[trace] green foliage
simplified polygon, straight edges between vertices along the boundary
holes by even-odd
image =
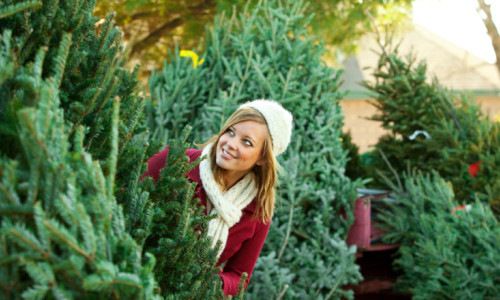
[[[340,71],[327,67],[320,57],[326,51],[322,44],[316,44],[306,31],[311,17],[305,17],[303,1],[265,1],[253,10],[232,15],[228,20],[227,14],[217,17],[213,28],[207,30],[206,52],[201,55],[206,61],[194,69],[191,59],[180,57],[176,51],[160,71],[155,71],[149,79],[149,87],[152,98],[147,107],[148,124],[154,137],[163,141],[179,136],[180,130],[187,123],[193,126],[194,140],[201,143],[218,131],[226,118],[243,102],[260,98],[275,99],[294,114],[293,136],[289,149],[278,159],[284,171],[278,192],[277,209],[263,251],[252,276],[247,297],[276,299],[288,287],[283,295],[286,299],[299,298],[331,298],[352,297],[352,291],[343,290],[341,286],[361,280],[358,268],[354,263],[354,248],[348,248],[343,240],[352,221],[352,204],[356,197],[355,188],[360,182],[352,182],[345,174],[347,159],[341,144],[342,114],[338,101],[343,96],[338,90]],[[341,211],[346,211],[346,219],[340,217]]]
[[[173,48],[175,43],[181,44],[184,48],[189,49],[197,46],[203,38],[204,27],[212,21],[215,13],[238,3],[243,3],[243,0],[225,0],[221,1],[203,0],[178,1],[166,0],[159,1],[151,0],[115,0],[111,1],[100,1],[96,6],[96,14],[103,17],[113,10],[117,13],[116,22],[124,31],[124,37],[129,45],[126,51],[131,58],[140,61],[149,71],[155,62],[163,61],[167,49]]]
[[[91,15],[96,1],[66,1],[61,3],[45,0],[39,10],[15,14],[8,18],[0,19],[0,31],[6,28],[13,28],[13,38],[17,41],[12,46],[12,52],[18,54],[18,65],[29,66],[38,78],[53,77],[61,91],[59,95],[62,108],[65,112],[65,119],[69,121],[72,135],[81,124],[85,127],[84,147],[97,159],[105,164],[111,150],[110,138],[112,105],[113,99],[119,98],[121,105],[119,120],[119,152],[116,177],[118,186],[122,187],[132,180],[133,174],[130,170],[142,165],[141,160],[154,154],[160,146],[156,142],[153,147],[147,146],[147,129],[143,124],[143,111],[144,101],[137,93],[137,69],[132,73],[120,67],[119,55],[121,50],[121,31],[113,25],[113,14],[109,15],[104,23],[98,27],[94,25],[99,19]],[[34,105],[33,83],[28,85],[23,93],[10,93],[6,95],[13,100],[12,110],[24,105]],[[14,147],[8,142],[14,135],[11,127],[0,134],[8,141],[0,146],[5,153],[17,153],[21,150]],[[1,123],[8,124],[14,114],[6,111],[0,117]],[[15,90],[18,79],[8,81],[5,85],[11,90]],[[64,63],[58,58],[65,57]],[[11,1],[15,7],[17,1]]]
[[[39,8],[41,5],[41,1],[37,0],[30,0],[32,1],[27,1],[19,3],[6,3],[10,5],[5,5],[1,7],[0,14],[0,19],[7,17],[16,13],[19,12],[29,9]]]
[[[359,154],[359,147],[352,142],[352,137],[350,132],[343,132],[341,136],[342,146],[343,150],[347,151],[348,155],[348,161],[347,161],[345,174],[353,181],[362,178],[369,178],[370,175],[366,166],[363,162],[361,157]]]
[[[150,71],[152,66],[161,62],[165,57],[167,50],[173,50],[176,44],[180,45],[181,49],[192,49],[205,43],[207,36],[203,35],[203,28],[212,22],[214,15],[224,13],[228,16],[234,8],[240,11],[246,7],[249,11],[262,4],[263,0],[220,0],[216,1],[204,0],[177,1],[167,0],[158,1],[148,0],[113,0],[111,1],[100,1],[97,5],[97,14],[103,16],[112,11],[117,11],[117,23],[125,32],[125,38],[129,45],[127,52],[134,61],[138,59],[146,66],[146,70]],[[357,1],[323,0],[321,1],[309,1],[305,7],[304,15],[313,16],[307,28],[309,35],[317,35],[329,45],[333,46],[336,51],[334,58],[351,54],[356,51],[356,46],[362,36],[368,32],[374,32],[374,25],[388,27],[394,29],[400,29],[406,22],[411,11],[411,0],[373,0]],[[287,0],[282,3],[292,3]]]
[[[145,255],[146,264],[142,263],[142,250],[125,230],[124,216],[113,195],[115,180],[113,170],[116,166],[118,135],[119,100],[114,101],[112,109],[110,139],[112,146],[107,172],[83,147],[83,127],[78,127],[71,142],[70,131],[59,105],[58,81],[51,77],[43,80],[32,64],[22,66],[14,52],[6,66],[14,66],[1,86],[2,111],[10,115],[9,123],[1,123],[14,130],[15,138],[11,137],[9,145],[21,151],[14,154],[2,151],[0,161],[0,211],[1,229],[0,233],[2,260],[0,275],[1,298],[25,298],[29,299],[56,298],[84,298],[105,299],[127,295],[139,299],[156,299],[154,273],[154,258],[149,255]],[[10,52],[13,39],[9,31],[3,31],[1,52]],[[21,98],[8,95],[35,95],[37,100],[31,105],[20,106],[16,104]],[[64,66],[66,52],[61,50],[55,59]]]
[[[387,176],[393,175],[380,150],[398,174],[403,172],[409,165],[425,172],[435,170],[453,185],[460,202],[473,202],[476,196],[490,203],[494,211],[500,212],[500,175],[497,171],[500,160],[500,156],[497,150],[500,146],[500,125],[489,121],[483,114],[470,95],[458,95],[440,87],[436,80],[428,84],[426,62],[418,62],[413,54],[403,59],[399,56],[397,50],[384,49],[375,73],[376,83],[366,85],[374,94],[378,114],[371,119],[382,122],[382,126],[390,133],[380,138],[376,146],[377,150],[370,154],[371,167]],[[469,166],[480,161],[480,170],[476,177],[469,174]],[[412,134],[421,133],[412,139]],[[383,184],[379,179],[378,184]]]
[[[352,1],[332,0],[327,0],[325,1],[309,1],[306,10],[306,15],[314,14],[309,27],[309,32],[316,34],[324,39],[325,43],[332,46],[338,51],[345,55],[353,54],[356,51],[360,38],[365,35],[376,30],[374,27],[382,27],[395,31],[403,29],[407,26],[412,8],[411,9],[412,0],[387,0],[383,1],[377,0]]]
[[[398,257],[395,261],[395,266],[404,272],[397,282],[398,288],[413,295],[413,299],[495,299],[500,292],[499,283],[500,264],[498,264],[500,235],[500,225],[489,207],[478,201],[471,204],[471,211],[450,213],[460,204],[454,198],[453,190],[447,182],[434,172],[431,176],[420,173],[405,174],[402,187],[392,186],[396,193],[392,196],[400,202],[385,211],[382,218],[386,228],[391,233],[386,236],[386,240],[391,243],[399,243]]]
[[[148,180],[138,183],[147,159],[159,150],[159,143],[149,140],[143,112],[144,100],[137,91],[137,67],[132,73],[121,67],[121,32],[114,24],[112,13],[102,22],[92,15],[95,1],[4,1],[0,6],[0,42],[0,162],[0,208],[2,255],[1,276],[2,296],[17,298],[67,297],[100,299],[117,298],[151,299],[160,298],[158,293],[171,298],[181,297],[176,292],[191,293],[201,299],[220,294],[220,287],[212,286],[211,275],[217,271],[209,264],[214,259],[210,249],[203,248],[207,241],[194,234],[194,227],[203,227],[205,221],[196,203],[191,200],[184,173],[175,172],[177,185],[154,185]],[[196,251],[174,262],[183,265],[184,277],[167,282],[176,289],[166,289],[162,268],[169,268],[169,254],[190,249]],[[159,232],[157,216],[163,213],[166,224],[183,227],[185,235]],[[178,193],[187,196],[172,198],[168,205],[174,206],[182,202],[182,217],[188,221],[184,222],[165,207],[166,196]],[[160,246],[167,238],[189,245],[167,252]],[[168,170],[187,170],[182,160],[172,162]]]
[[[179,141],[171,140],[166,165],[161,171],[160,177],[154,186],[148,182],[150,192],[149,215],[151,219],[151,233],[144,242],[144,249],[154,254],[157,259],[157,271],[156,276],[163,295],[177,299],[223,299],[223,295],[220,282],[214,283],[212,279],[216,271],[217,251],[211,247],[211,241],[206,235],[206,231],[200,231],[200,226],[206,226],[211,218],[203,215],[203,206],[199,205],[199,199],[193,197],[196,184],[189,182],[185,175],[198,164],[201,158],[191,164],[185,153],[189,145],[186,141],[189,128],[185,128],[180,137]],[[143,221],[143,216],[132,222]],[[151,181],[151,177],[146,177],[144,181]],[[136,229],[135,234],[143,232]]]

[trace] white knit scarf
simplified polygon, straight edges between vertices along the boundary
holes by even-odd
[[[238,223],[242,215],[242,210],[253,200],[257,193],[257,188],[254,180],[252,174],[248,173],[244,177],[228,190],[224,191],[220,185],[215,180],[210,165],[210,160],[209,155],[212,144],[208,144],[201,153],[208,157],[200,162],[200,175],[202,184],[209,199],[207,202],[207,212],[216,215],[215,219],[210,220],[208,227],[208,234],[212,239],[212,247],[216,247],[217,241],[221,241],[221,245],[217,257],[219,257],[224,249],[227,241],[229,228]],[[213,206],[210,212],[209,201]]]

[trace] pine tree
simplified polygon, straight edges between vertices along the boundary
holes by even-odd
[[[198,236],[196,229],[206,221],[190,196],[171,198],[170,205],[164,204],[167,194],[186,194],[190,192],[184,173],[172,173],[169,178],[178,185],[159,185],[147,180],[139,183],[139,178],[145,170],[145,161],[160,149],[160,144],[149,139],[143,111],[145,101],[138,93],[137,69],[130,73],[121,67],[120,54],[122,50],[120,29],[113,27],[113,13],[102,21],[91,14],[96,1],[5,1],[0,6],[0,31],[2,35],[0,66],[0,149],[2,164],[0,171],[1,188],[2,256],[2,292],[7,297],[43,298],[44,293],[52,293],[54,297],[64,296],[82,298],[158,298],[158,292],[167,297],[176,298],[189,294],[201,298],[220,297],[221,288],[213,284],[212,276],[217,271],[210,263],[214,259],[207,240]],[[176,262],[182,264],[186,280],[165,280],[163,274],[172,253],[189,250],[193,252]],[[163,233],[157,225],[160,215],[170,228],[184,228],[183,235],[176,231]],[[179,158],[168,169],[187,170],[189,163]],[[177,153],[182,153],[188,145],[172,142]],[[180,213],[187,221],[182,222],[174,212]],[[175,201],[185,204],[179,210]]]
[[[359,154],[359,148],[352,140],[352,136],[350,131],[342,133],[341,140],[343,148],[348,154],[348,160],[346,166],[346,170],[345,174],[353,181],[354,181],[360,178],[369,178],[370,174],[368,173],[367,166],[363,163],[362,158]]]
[[[375,94],[375,105],[378,109],[378,114],[371,119],[382,122],[382,126],[390,132],[386,135],[380,138],[376,145],[376,151],[368,155],[374,163],[371,167],[386,176],[392,177],[391,167],[398,173],[404,172],[410,166],[425,172],[435,170],[453,185],[457,198],[465,202],[474,202],[476,196],[492,205],[493,211],[500,212],[500,173],[496,171],[500,162],[500,155],[497,150],[500,145],[500,124],[492,122],[486,118],[470,94],[458,94],[441,87],[436,79],[428,83],[427,67],[425,61],[418,61],[414,54],[403,58],[399,55],[398,50],[390,45],[383,47],[377,68],[374,72],[376,83],[364,85]],[[470,165],[480,164],[480,171],[475,175],[469,171]],[[383,185],[381,180],[375,181]]]
[[[20,152],[2,151],[0,161],[0,191],[1,243],[2,263],[0,275],[1,287],[0,294],[4,299],[17,298],[37,299],[46,298],[87,298],[102,299],[132,297],[139,299],[157,299],[153,269],[156,261],[152,255],[146,255],[143,263],[142,250],[127,232],[121,206],[117,205],[113,192],[115,185],[115,172],[118,154],[118,129],[119,99],[113,102],[110,133],[111,151],[105,168],[83,148],[83,127],[78,127],[72,136],[59,104],[59,82],[66,59],[70,36],[65,34],[54,59],[57,63],[53,69],[42,68],[46,55],[46,49],[40,48],[33,62],[23,66],[18,58],[18,54],[12,46],[16,41],[9,30],[3,30],[0,52],[7,54],[2,61],[1,69],[3,75],[0,81],[2,104],[2,138],[9,136],[9,145]],[[41,76],[44,70],[50,75],[47,79]]]
[[[278,191],[277,209],[269,233],[246,294],[248,298],[277,298],[281,295],[286,298],[352,298],[352,292],[341,289],[345,284],[358,282],[361,278],[354,259],[355,248],[347,246],[344,241],[348,227],[352,221],[352,204],[356,197],[355,188],[360,182],[353,182],[344,174],[347,158],[340,141],[342,125],[342,113],[338,102],[343,96],[338,90],[340,71],[328,67],[320,58],[326,48],[321,44],[317,45],[305,30],[310,18],[303,15],[303,1],[264,1],[256,9],[229,16],[223,14],[215,19],[213,28],[208,28],[204,54],[199,53],[203,63],[180,56],[177,48],[162,69],[153,73],[148,82],[152,98],[148,105],[148,124],[154,136],[163,141],[178,136],[183,124],[193,125],[194,141],[202,142],[218,131],[225,119],[244,101],[262,98],[275,99],[295,115],[292,141],[286,153],[278,158],[285,172]],[[341,217],[341,212],[346,212],[346,219]]]
[[[492,212],[489,206],[477,201],[470,205],[470,210],[456,210],[459,204],[450,185],[435,172],[428,174],[414,172],[403,176],[402,187],[392,184],[391,188],[396,192],[390,196],[398,200],[398,205],[390,205],[381,218],[386,229],[390,232],[385,238],[387,242],[400,244],[397,258],[394,262],[395,267],[404,273],[397,281],[397,289],[411,293],[414,299],[493,299],[499,296],[500,266],[497,259],[500,254],[498,247],[500,240],[500,224]]]
[[[185,175],[199,163],[200,159],[190,164],[185,152],[189,145],[186,141],[189,130],[188,126],[181,134],[180,140],[170,140],[169,153],[165,167],[161,171],[158,181],[154,186],[150,177],[145,177],[146,185],[150,192],[149,214],[148,218],[141,217],[135,219],[139,222],[150,219],[151,232],[144,241],[144,248],[154,254],[157,259],[157,268],[156,277],[162,290],[162,294],[168,298],[177,299],[220,299],[224,297],[221,287],[221,280],[214,280],[215,272],[219,268],[215,269],[217,251],[211,247],[211,240],[207,238],[206,231],[200,231],[199,227],[206,227],[211,217],[204,216],[203,207],[199,205],[199,199],[193,199],[195,184],[188,181]]]

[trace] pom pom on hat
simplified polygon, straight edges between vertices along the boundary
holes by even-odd
[[[238,109],[246,107],[250,107],[260,112],[265,118],[273,143],[273,151],[276,156],[285,151],[291,139],[293,117],[289,111],[284,108],[277,102],[270,100],[261,100],[261,99],[243,103]]]

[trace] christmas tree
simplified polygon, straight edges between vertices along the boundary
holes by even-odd
[[[146,299],[159,298],[159,294],[175,298],[186,294],[201,298],[221,297],[220,287],[213,284],[212,277],[216,270],[213,266],[214,255],[196,229],[206,222],[192,197],[187,180],[182,172],[193,166],[177,153],[184,153],[187,145],[181,141],[171,142],[174,155],[166,173],[167,182],[154,184],[148,179],[138,182],[145,169],[145,161],[160,149],[160,144],[149,140],[143,114],[144,100],[138,93],[136,70],[129,72],[121,67],[121,31],[113,25],[113,13],[102,20],[91,15],[96,1],[48,1],[7,1],[0,4],[0,32],[2,36],[0,48],[0,160],[0,192],[2,252],[1,293],[7,298],[44,298],[123,298]],[[178,273],[164,275],[169,262],[183,265],[183,278],[165,279]],[[172,261],[172,255],[181,251],[192,251],[191,255]],[[167,232],[159,225],[160,221],[169,226]],[[169,194],[180,195],[168,199]]]
[[[133,222],[141,223],[147,221],[143,226],[133,226],[140,229],[136,229],[137,236],[147,236],[144,240],[144,249],[154,254],[157,260],[156,277],[163,295],[177,299],[220,299],[224,297],[221,287],[222,280],[214,280],[215,273],[216,255],[217,251],[211,247],[211,242],[206,235],[206,231],[200,231],[199,227],[207,227],[207,221],[211,219],[205,216],[197,198],[193,199],[195,184],[189,182],[185,176],[189,171],[199,163],[199,159],[191,164],[185,153],[189,145],[186,141],[189,128],[185,128],[181,135],[180,140],[171,140],[166,166],[162,169],[157,182],[153,185],[151,177],[144,177],[145,188],[149,191],[149,203],[145,203],[148,208],[145,217],[143,210],[135,210],[143,214],[136,214]],[[128,195],[135,195],[129,190]],[[148,230],[141,229],[146,226]]]
[[[2,65],[1,96],[5,100],[2,104],[2,139],[9,137],[9,144],[19,153],[2,152],[0,162],[1,169],[0,194],[2,231],[0,249],[3,261],[0,274],[2,298],[74,298],[89,297],[98,299],[119,298],[128,295],[138,299],[157,298],[153,271],[155,260],[151,255],[142,256],[142,250],[127,232],[121,206],[117,205],[113,192],[116,184],[114,177],[118,154],[118,129],[119,99],[113,102],[110,133],[111,151],[105,168],[83,148],[83,127],[78,127],[72,135],[60,106],[58,88],[63,69],[55,67],[49,70],[42,67],[47,51],[41,47],[32,63],[22,66],[13,45],[12,31],[2,30],[1,52],[5,54]],[[64,66],[68,48],[70,36],[65,34],[57,53],[53,58],[59,63],[53,66]],[[44,70],[51,76],[44,79],[42,74]]]
[[[390,184],[395,193],[391,196],[398,200],[398,204],[389,206],[381,218],[385,227],[389,232],[385,238],[387,242],[400,244],[397,258],[394,263],[395,267],[404,273],[398,279],[396,288],[412,294],[413,299],[491,299],[497,298],[500,291],[500,267],[498,260],[500,253],[498,246],[500,239],[500,224],[488,206],[478,201],[462,207],[457,200],[450,185],[435,172],[428,174],[414,172],[403,176],[401,186]]]
[[[371,168],[394,179],[392,168],[398,173],[405,172],[409,165],[425,172],[435,170],[453,185],[457,198],[464,202],[474,202],[477,195],[484,202],[489,202],[496,213],[500,212],[500,174],[497,170],[500,163],[500,154],[497,150],[500,145],[500,124],[492,122],[485,117],[471,95],[467,94],[458,94],[441,87],[435,78],[429,84],[426,63],[418,60],[413,54],[401,58],[397,48],[392,48],[390,42],[383,47],[377,68],[374,72],[375,82],[364,85],[374,93],[374,103],[379,112],[372,119],[378,121],[390,132],[378,140],[375,152],[366,155],[372,163]],[[376,181],[380,187],[384,187],[381,180]]]
[[[348,155],[341,145],[342,113],[337,101],[344,96],[338,91],[340,71],[329,67],[320,58],[326,49],[305,32],[310,18],[304,16],[304,1],[263,1],[261,5],[250,11],[217,16],[213,28],[208,28],[204,54],[200,53],[175,50],[161,70],[155,72],[148,80],[152,98],[147,109],[148,124],[154,137],[164,141],[178,136],[184,124],[192,124],[194,141],[203,142],[218,131],[225,119],[243,102],[261,98],[275,99],[295,115],[292,141],[287,151],[278,158],[284,173],[278,191],[277,207],[265,245],[251,279],[247,296],[251,298],[331,298],[352,297],[352,291],[343,290],[342,286],[360,281],[361,277],[354,261],[355,248],[346,246],[344,239],[352,219],[352,204],[356,197],[356,187],[360,181],[353,182],[344,174]]]

